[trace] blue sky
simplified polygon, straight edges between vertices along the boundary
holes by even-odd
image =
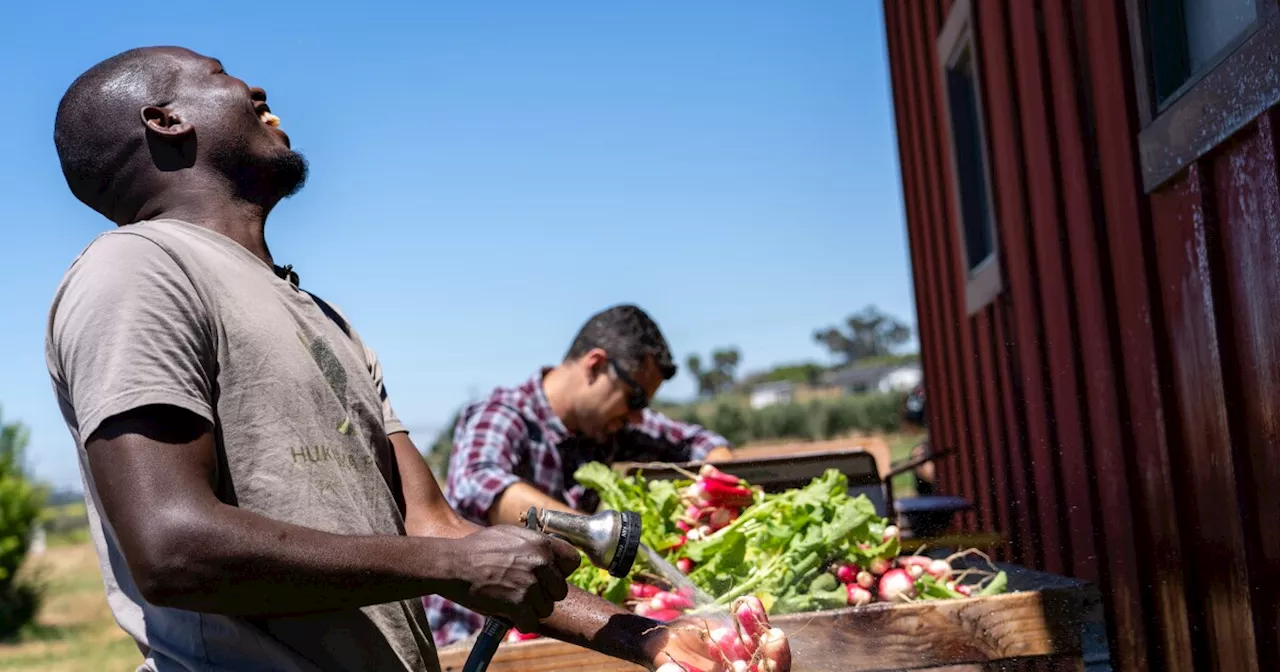
[[[0,10],[0,62],[5,63],[0,112],[0,199],[5,205],[5,246],[0,281],[0,403],[6,420],[20,419],[32,429],[31,461],[37,474],[59,485],[79,485],[74,449],[51,392],[43,357],[44,322],[54,289],[74,255],[110,224],[71,198],[57,166],[50,133],[58,99],[74,77],[100,59],[134,46],[175,43],[220,58],[230,73],[268,90],[272,106],[313,169],[307,188],[272,214],[267,236],[278,263],[294,263],[305,286],[341,306],[382,359],[395,407],[424,446],[457,406],[494,385],[515,383],[560,356],[587,315],[614,302],[637,302],[656,317],[679,357],[729,344],[741,348],[746,370],[823,356],[810,333],[872,302],[915,323],[880,4],[879,0],[708,0],[700,2],[333,2],[107,3],[74,1],[5,3]],[[660,392],[671,399],[691,396],[694,382],[684,372]]]

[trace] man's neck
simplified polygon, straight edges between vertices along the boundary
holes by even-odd
[[[201,191],[193,193],[160,195],[150,201],[138,212],[137,221],[164,219],[176,219],[209,229],[230,238],[267,264],[273,264],[272,257],[265,240],[265,220],[269,212],[268,207],[229,197],[222,194]]]
[[[552,411],[561,421],[570,434],[577,433],[577,423],[572,412],[572,381],[568,371],[560,365],[549,369],[542,377],[542,387]]]

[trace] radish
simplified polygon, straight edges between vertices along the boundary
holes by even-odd
[[[855,584],[845,585],[849,606],[862,606],[873,601],[873,597],[869,590]]]
[[[700,541],[703,537],[700,529],[692,529],[687,532],[685,536],[688,541],[692,542],[696,541]]]
[[[760,668],[761,672],[788,672],[791,668],[791,653],[788,640],[784,632],[777,628],[771,628],[761,637],[759,648],[762,654],[762,658]]]
[[[707,525],[703,525],[697,530],[702,538],[708,537],[716,532],[711,526]]]
[[[939,559],[931,562],[926,570],[929,574],[940,581],[944,581],[950,578],[953,570],[951,566],[946,560]]]
[[[685,496],[698,505],[704,505],[709,503],[705,486],[703,481],[696,481],[685,490]]]
[[[875,585],[875,577],[870,572],[862,571],[856,575],[855,582],[857,585],[865,590],[869,590]]]
[[[676,526],[683,532],[687,532],[693,529],[690,523],[682,519],[676,521]]]
[[[880,576],[884,574],[889,570],[890,564],[885,558],[874,558],[869,564],[868,568],[873,575]]]
[[[711,514],[709,522],[711,527],[717,530],[722,528],[729,524],[732,520],[731,516],[732,512],[728,509],[724,508],[716,508]]]
[[[699,472],[700,480],[704,481],[709,480],[716,481],[732,487],[737,487],[742,485],[741,480],[725,473],[711,464],[704,464]]]
[[[896,564],[904,569],[913,566],[918,565],[923,568],[927,568],[932,564],[933,560],[927,556],[915,555],[905,556],[897,558]]]
[[[882,539],[883,542],[887,542],[899,535],[899,528],[895,525],[889,525],[884,528]]]
[[[750,664],[744,660],[736,660],[731,662],[731,672],[751,672]]]
[[[843,584],[851,584],[856,582],[859,569],[854,565],[847,563],[837,566],[835,574],[838,580]]]
[[[693,571],[695,564],[689,557],[684,557],[677,560],[676,565],[677,569],[683,574],[688,575]]]
[[[971,596],[972,589],[969,585],[961,584],[955,586],[955,590],[960,593],[966,596]]]
[[[731,627],[719,627],[709,633],[710,642],[712,649],[713,657],[722,656],[727,663],[748,660],[751,656],[737,634]]]
[[[648,601],[641,601],[634,605],[633,609],[632,609],[635,614],[642,617],[649,616],[652,610]]]
[[[708,506],[701,506],[690,504],[685,511],[685,517],[694,523],[696,523],[706,516],[708,516],[712,509]]]
[[[914,580],[918,579],[925,574],[925,570],[921,566],[917,565],[910,565],[906,570],[910,577]]]
[[[888,571],[880,578],[878,590],[880,600],[888,602],[907,601],[915,597],[915,589],[914,582],[906,570],[896,568]]]
[[[650,606],[652,610],[675,609],[680,610],[692,608],[692,601],[681,595],[670,592],[663,591],[656,594],[650,601]]]
[[[686,492],[697,501],[700,497],[712,505],[723,506],[744,507],[754,503],[754,495],[750,488],[739,486],[730,486],[717,481],[708,480],[697,482]]]
[[[732,613],[742,641],[750,653],[754,654],[761,636],[769,629],[768,619],[762,603],[757,597],[749,595],[735,599],[732,606]]]
[[[680,611],[672,609],[663,609],[659,610],[650,611],[647,617],[657,621],[668,622],[680,617],[682,615]]]
[[[656,586],[639,582],[632,582],[629,588],[630,596],[635,599],[646,599],[651,598],[661,590]]]

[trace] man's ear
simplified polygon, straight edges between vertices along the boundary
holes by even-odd
[[[147,106],[141,109],[141,117],[149,133],[157,135],[169,141],[176,142],[182,142],[189,139],[194,133],[194,127],[180,118],[174,111],[167,107]]]
[[[169,107],[148,106],[141,109],[141,117],[147,130],[146,139],[153,163],[160,171],[176,171],[192,167],[196,159],[196,138],[194,126],[184,120]]]
[[[588,371],[589,381],[593,381],[596,376],[607,374],[608,358],[607,352],[600,348],[593,348],[581,357],[580,364]]]

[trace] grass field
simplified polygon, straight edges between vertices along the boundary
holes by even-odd
[[[46,586],[46,596],[35,624],[25,629],[15,641],[0,643],[0,669],[15,672],[133,671],[142,658],[134,642],[117,626],[108,609],[95,553],[90,543],[51,543],[44,554],[30,559],[21,571],[33,575]]]

